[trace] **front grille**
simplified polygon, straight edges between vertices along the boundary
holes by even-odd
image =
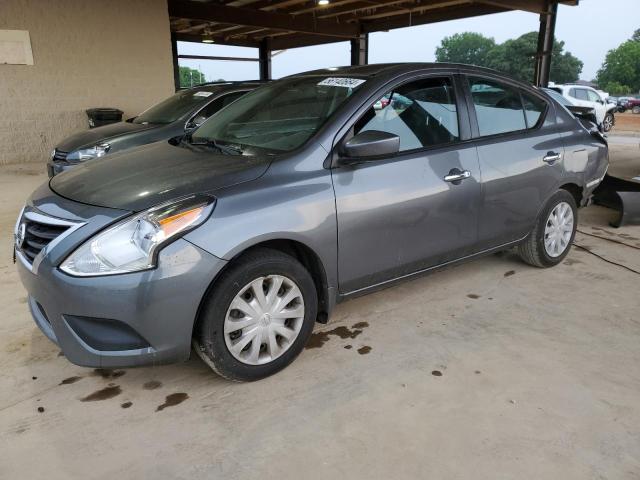
[[[69,225],[54,224],[55,219],[52,219],[52,223],[46,223],[46,217],[39,215],[37,220],[25,212],[22,218],[19,227],[21,230],[23,238],[17,246],[18,249],[31,263],[41,251],[56,238],[68,229]]]
[[[64,152],[57,149],[54,149],[53,155],[52,156],[52,160],[55,162],[61,162],[66,161],[68,153],[69,152]]]

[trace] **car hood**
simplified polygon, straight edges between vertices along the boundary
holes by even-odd
[[[126,134],[139,132],[159,127],[163,125],[147,124],[138,124],[123,122],[119,122],[79,132],[66,138],[55,147],[62,152],[71,152],[79,148],[92,146]]]
[[[219,154],[213,149],[175,146],[163,141],[131,149],[105,157],[99,161],[90,161],[54,177],[50,183],[50,188],[60,196],[86,204],[132,211],[140,211],[163,202],[194,193],[211,193],[215,190],[256,179],[266,171],[272,157],[262,156],[228,155]]]

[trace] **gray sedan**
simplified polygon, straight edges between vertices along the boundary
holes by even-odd
[[[212,115],[222,108],[258,86],[260,82],[217,82],[182,90],[161,102],[151,107],[139,115],[126,121],[107,125],[93,129],[81,131],[66,138],[57,144],[47,164],[47,170],[49,177],[70,169],[86,161],[102,158],[106,155],[122,151],[126,149],[180,136],[198,127]]]
[[[85,366],[116,367],[184,361],[190,356],[191,346],[214,371],[232,380],[256,380],[272,374],[287,366],[301,352],[316,322],[326,323],[336,303],[452,264],[515,246],[526,263],[540,268],[558,265],[568,253],[576,230],[578,207],[586,204],[608,168],[607,143],[595,128],[588,128],[542,91],[485,69],[445,64],[392,64],[325,69],[293,76],[260,87],[217,113],[190,135],[133,149],[81,165],[34,191],[16,224],[15,254],[33,318],[45,335],[58,344],[70,361]]]

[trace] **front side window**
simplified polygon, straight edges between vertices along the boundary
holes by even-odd
[[[411,82],[399,86],[388,92],[375,102],[372,106],[354,125],[354,134],[369,130],[376,130],[390,133],[400,136],[400,151],[404,151],[446,144],[459,140],[459,134],[456,102],[450,78],[431,78]]]
[[[206,104],[210,97],[214,92],[206,90],[185,90],[177,93],[156,105],[148,109],[135,118],[133,123],[142,124],[168,124],[173,122],[202,105]]]
[[[586,90],[586,91],[588,95],[589,101],[594,102],[601,102],[602,100],[602,98],[594,91],[590,90]]]
[[[211,141],[224,144],[232,144],[238,147],[249,147],[275,152],[284,152],[291,151],[301,146],[317,132],[331,116],[366,80],[361,78],[339,77],[300,76],[277,81],[259,88],[245,95],[212,117],[192,134],[192,142],[197,143]]]
[[[471,92],[476,114],[480,135],[485,136],[505,133],[523,130],[527,128],[520,93],[517,89],[490,80],[469,78]]]

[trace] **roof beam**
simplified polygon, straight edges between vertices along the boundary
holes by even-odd
[[[246,8],[230,7],[214,3],[204,3],[185,0],[169,0],[169,15],[173,17],[187,18],[193,20],[232,24],[281,30],[285,30],[302,33],[335,37],[354,38],[360,33],[357,25],[347,25],[327,20],[315,19],[311,17],[295,17],[282,13],[268,12]]]
[[[546,12],[546,0],[477,0],[477,3],[511,9],[512,10],[521,10],[533,13],[541,14]]]

